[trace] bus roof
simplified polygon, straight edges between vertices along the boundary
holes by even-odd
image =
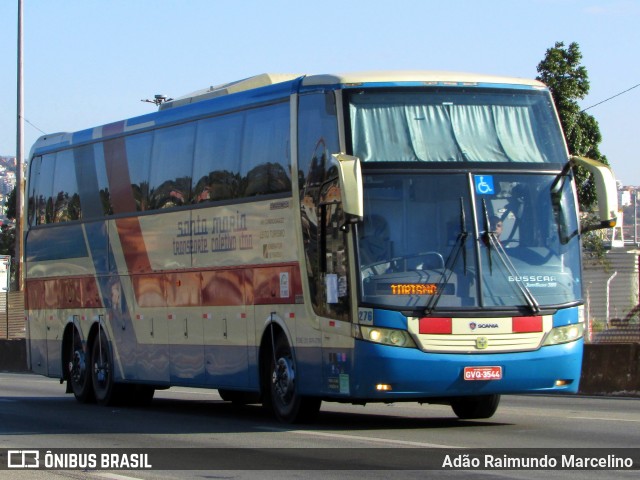
[[[31,155],[38,154],[100,139],[122,132],[131,132],[166,125],[205,114],[210,111],[215,111],[284,97],[298,90],[312,90],[322,86],[334,88],[350,88],[364,86],[380,87],[401,86],[491,86],[531,88],[540,89],[545,87],[544,83],[534,80],[512,77],[445,71],[371,71],[354,73],[305,75],[299,74],[281,74],[267,73],[197,91],[162,104],[158,111],[111,124],[88,129],[72,133],[63,132],[44,135],[37,140],[32,149]],[[221,103],[211,107],[192,105],[218,97]],[[234,97],[244,91],[246,96]],[[183,110],[176,107],[193,107]]]
[[[323,74],[306,76],[303,81],[303,86],[338,85],[371,84],[399,84],[404,83],[431,84],[488,84],[517,85],[544,88],[544,84],[536,80],[513,77],[491,75],[461,72],[443,71],[372,71],[364,72],[337,74]]]
[[[221,96],[275,84],[293,80],[302,76],[299,74],[283,74],[266,73],[240,80],[206,88],[166,102],[159,106],[159,110],[180,106]]]
[[[164,103],[160,105],[159,110],[176,107],[213,98],[289,81],[301,78],[303,87],[373,84],[404,84],[408,83],[421,84],[493,84],[518,85],[536,87],[544,87],[543,83],[528,79],[477,74],[460,72],[438,71],[372,71],[364,72],[337,74],[321,74],[311,75],[266,73],[240,80],[203,89]]]

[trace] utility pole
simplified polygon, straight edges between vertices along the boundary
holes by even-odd
[[[638,190],[634,188],[633,193],[634,218],[634,233],[633,237],[634,241],[634,244],[636,248],[639,246],[638,239],[638,225],[637,208],[637,204]]]
[[[22,213],[24,204],[23,187],[24,155],[24,128],[23,71],[23,0],[18,0],[18,16],[17,81],[17,129],[16,162],[16,219],[15,250],[14,259],[15,265],[16,291],[23,291],[22,270],[23,248],[23,217]]]

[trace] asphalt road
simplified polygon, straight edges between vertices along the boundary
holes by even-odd
[[[416,454],[439,463],[447,454],[449,462],[464,458],[463,449],[488,449],[499,460],[504,453],[511,458],[521,448],[532,455],[606,454],[611,449],[623,449],[618,456],[640,452],[640,398],[620,398],[525,396],[504,397],[495,417],[481,421],[460,421],[447,406],[408,403],[359,406],[324,403],[317,422],[306,425],[284,425],[277,422],[259,406],[236,406],[222,401],[215,390],[176,388],[157,392],[152,404],[147,408],[113,407],[79,404],[56,380],[29,374],[0,373],[0,458],[5,467],[9,450],[28,449],[40,451],[42,462],[45,451],[94,455],[98,463],[103,452],[151,453],[150,463],[162,464],[162,470],[105,470],[97,468],[26,471],[0,470],[1,478],[73,478],[92,479],[245,478],[258,479],[279,478],[473,478],[477,479],[534,478],[639,478],[639,471],[593,469],[584,471],[553,469],[508,470],[497,468],[464,470],[416,470]],[[201,470],[166,471],[166,465],[183,466],[191,461],[199,465]],[[70,461],[63,454],[58,461]]]

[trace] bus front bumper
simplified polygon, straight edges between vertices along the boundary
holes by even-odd
[[[446,397],[470,395],[538,393],[577,393],[579,385],[583,350],[583,339],[569,343],[542,347],[535,351],[487,354],[448,354],[423,352],[417,349],[394,347],[356,340],[352,366],[353,371],[349,382],[351,396],[368,401],[391,401],[408,400],[432,397]],[[465,380],[464,367],[500,367],[501,378],[488,380]]]

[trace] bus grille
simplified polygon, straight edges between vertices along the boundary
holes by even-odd
[[[441,334],[425,335],[426,334],[418,335],[419,347],[426,352],[451,353],[485,353],[527,351],[538,349],[544,336],[544,332],[536,332],[538,333],[506,334],[493,334],[489,335],[467,334],[453,334],[445,335]]]

